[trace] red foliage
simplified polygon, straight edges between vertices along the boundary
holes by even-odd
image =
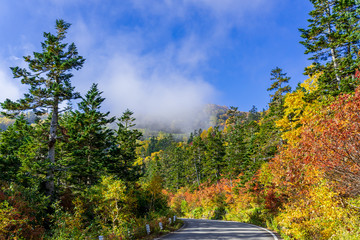
[[[343,94],[331,105],[325,108],[311,119],[307,119],[303,124],[303,128],[300,142],[283,150],[275,158],[271,165],[272,171],[275,178],[275,182],[278,191],[289,196],[294,196],[314,183],[314,179],[320,171],[325,173],[328,178],[336,183],[334,186],[345,195],[356,195],[360,194],[360,86],[353,94]]]
[[[269,210],[269,211],[274,213],[274,212],[278,211],[279,208],[281,204],[281,198],[277,197],[275,191],[272,189],[271,189],[267,191],[265,195],[265,208]]]
[[[318,122],[310,124],[304,133],[302,143],[304,147],[309,153],[308,159],[326,171],[327,175],[337,182],[337,187],[347,194],[354,195],[360,194],[360,88],[357,88],[354,95],[346,94],[340,96],[338,100],[329,107],[323,117]]]
[[[0,234],[0,239],[10,239],[20,237],[26,239],[42,239],[43,233],[44,235],[45,230],[42,226],[38,224],[35,218],[36,211],[30,207],[28,202],[25,201],[20,192],[9,196],[4,191],[0,190],[0,202],[8,202],[13,209],[10,214],[6,217],[10,219],[10,220],[5,228],[5,232]]]
[[[360,79],[360,71],[358,70],[356,70],[355,74],[355,78]]]

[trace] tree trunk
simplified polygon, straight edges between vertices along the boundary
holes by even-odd
[[[332,47],[330,48],[332,60],[334,67],[336,79],[338,88],[340,88],[340,85],[341,79],[338,73],[338,69],[339,69],[337,61],[336,50]],[[327,14],[330,19],[331,16],[331,9],[330,4],[331,3],[327,2]],[[332,33],[330,21],[328,24],[328,34],[330,35]],[[331,38],[329,41],[331,42]]]
[[[54,97],[54,103],[51,121],[50,127],[50,131],[48,149],[48,158],[50,161],[51,165],[49,169],[48,168],[46,187],[47,194],[53,201],[55,192],[54,177],[55,157],[55,151],[56,135],[58,124],[58,97]]]

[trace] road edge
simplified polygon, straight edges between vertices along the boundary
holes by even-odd
[[[280,234],[271,230],[257,225],[250,223],[235,221],[228,221],[229,222],[233,222],[242,223],[246,224],[251,225],[260,229],[264,230],[269,233],[271,234],[274,239],[275,240],[283,240],[280,235]],[[218,220],[221,221],[226,221],[228,220]]]
[[[251,225],[266,231],[271,234],[274,239],[275,240],[282,240],[282,238],[277,236],[278,235],[277,233],[270,230],[266,228],[259,226],[249,223],[244,223],[250,225]]]
[[[163,238],[169,235],[170,234],[176,233],[177,232],[184,228],[187,224],[184,220],[183,223],[183,225],[178,229],[172,232],[170,232],[166,234],[154,239],[154,240],[158,240]],[[181,218],[178,219],[183,220]]]
[[[260,226],[249,223],[236,221],[226,220],[220,220],[202,219],[204,220],[215,221],[219,221],[232,222],[241,223],[253,226],[260,229],[265,231],[269,233],[273,238],[275,240],[283,240],[279,234],[268,229]],[[181,230],[187,225],[186,221],[183,221],[184,223],[180,228],[173,232],[171,232],[158,238],[153,239],[155,240],[162,239],[170,234],[175,233]],[[183,220],[188,218],[178,218],[182,220]]]
[[[271,235],[274,239],[275,240],[283,240],[280,235],[280,234],[271,230],[254,224],[250,223],[236,221],[230,220],[217,220],[205,219],[203,220],[217,221],[221,221],[232,222],[241,223],[249,225],[251,225],[260,229],[264,230],[269,233],[271,234]]]

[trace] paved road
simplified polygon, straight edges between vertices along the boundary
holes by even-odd
[[[213,239],[219,239],[228,240],[232,239],[253,240],[276,240],[278,239],[275,235],[264,229],[256,226],[243,223],[211,220],[191,219],[182,219],[185,223],[184,227],[178,231],[170,234],[160,239],[184,240],[189,239],[202,239],[206,240]]]

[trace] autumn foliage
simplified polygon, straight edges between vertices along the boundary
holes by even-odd
[[[2,184],[0,191],[0,239],[40,239],[43,234],[44,234],[45,230],[44,228],[35,216],[36,216],[37,212],[19,191],[10,191],[8,185]]]
[[[310,93],[312,85],[316,90],[316,82],[313,78],[303,84],[306,90],[301,89],[287,95],[284,102],[289,104],[284,118],[277,123],[284,133],[283,137],[288,140],[286,144],[281,146],[278,153],[273,159],[262,165],[253,178],[244,184],[241,180],[241,176],[231,180],[224,178],[214,184],[203,184],[197,190],[181,189],[175,194],[170,195],[170,205],[180,214],[187,217],[234,220],[254,223],[260,225],[266,226],[280,232],[288,237],[296,239],[344,239],[340,236],[346,236],[350,239],[359,237],[360,177],[360,87],[354,93],[339,95],[336,99],[332,98],[321,102],[307,102],[303,100],[305,95]],[[289,121],[289,115],[296,117],[296,122]]]
[[[311,121],[308,127],[303,131],[302,144],[303,148],[310,153],[306,156],[305,160],[312,163],[325,171],[328,178],[334,180],[336,187],[342,194],[356,196],[360,194],[360,89],[358,88],[354,94],[345,94],[340,96],[338,100],[323,110],[322,117],[317,121]]]

